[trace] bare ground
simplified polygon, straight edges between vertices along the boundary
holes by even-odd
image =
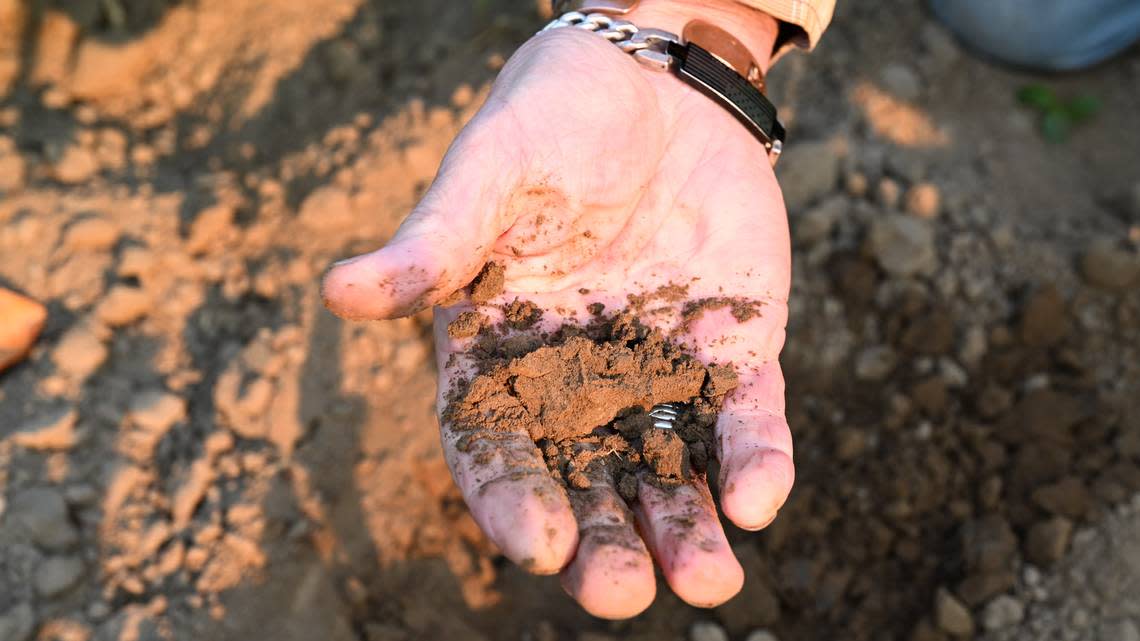
[[[1113,586],[1136,586],[1135,548],[1103,543],[1130,537],[1128,502],[1140,491],[1140,261],[1139,174],[1140,59],[1134,52],[1083,74],[1043,79],[966,56],[914,3],[845,3],[818,53],[782,60],[770,83],[794,138],[780,171],[792,218],[796,266],[786,366],[799,479],[790,503],[773,526],[761,534],[729,532],[749,576],[743,595],[710,612],[688,608],[662,588],[654,608],[630,622],[604,623],[582,614],[551,578],[533,578],[503,561],[468,516],[440,455],[434,415],[434,375],[427,315],[389,323],[344,324],[321,309],[316,282],[330,260],[383,243],[428,183],[450,139],[476,108],[503,57],[541,23],[531,3],[366,2],[362,0],[132,2],[0,3],[0,282],[46,302],[52,314],[29,361],[0,375],[0,639],[534,639],[685,638],[723,629],[735,640],[765,628],[784,639],[933,639],[990,634],[992,638],[1123,639],[1139,623],[1134,590],[1084,593],[1080,577],[1114,576]],[[1104,111],[1063,146],[1044,143],[1013,94],[1029,80],[1101,98]],[[1023,606],[1022,617],[989,615],[1003,594]]]

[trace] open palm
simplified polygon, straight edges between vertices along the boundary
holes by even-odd
[[[730,297],[758,302],[759,315],[739,322],[728,308],[710,310],[677,334],[699,360],[734,364],[741,384],[727,400],[716,427],[722,510],[742,529],[759,529],[771,521],[789,493],[794,476],[778,354],[783,344],[790,271],[787,225],[779,189],[762,146],[723,109],[668,74],[650,72],[597,35],[566,28],[533,38],[507,63],[485,105],[453,143],[431,188],[386,248],[338,264],[325,276],[324,293],[329,308],[347,318],[392,318],[437,303],[468,283],[489,259],[506,266],[506,292],[478,310],[496,319],[499,304],[518,298],[534,301],[545,311],[539,330],[587,318],[586,305],[601,301],[610,311],[626,307],[629,295],[651,294],[667,284],[688,287],[683,299],[664,298],[647,305],[641,321],[668,331],[679,330],[684,301]],[[476,520],[511,560],[538,574],[561,572],[564,586],[590,613],[610,618],[630,617],[651,604],[655,593],[652,557],[658,562],[670,587],[686,602],[704,607],[720,604],[739,591],[744,575],[728,544],[705,482],[665,491],[643,482],[632,512],[608,482],[596,482],[589,491],[567,493],[547,474],[539,452],[525,432],[482,442],[476,447],[455,448],[458,433],[442,425],[445,458]],[[472,304],[435,309],[440,399],[471,363],[463,356],[471,341],[448,338],[446,325]]]

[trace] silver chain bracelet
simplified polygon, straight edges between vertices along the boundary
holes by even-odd
[[[551,21],[539,33],[560,28],[572,27],[596,33],[617,45],[623,52],[633,55],[636,60],[649,67],[661,71],[669,70],[672,61],[667,51],[668,43],[680,44],[680,39],[676,34],[658,29],[642,29],[631,22],[600,13],[585,14],[577,11],[570,11]]]
[[[775,107],[760,90],[717,57],[693,43],[686,43],[676,34],[659,29],[641,28],[630,22],[606,14],[569,11],[550,22],[538,33],[565,28],[576,28],[595,33],[612,42],[643,65],[657,71],[672,71],[680,78],[726,108],[760,140],[773,164],[782,150],[785,133],[784,128],[778,120]]]

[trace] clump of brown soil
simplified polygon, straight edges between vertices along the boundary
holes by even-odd
[[[505,321],[509,327],[520,330],[530,328],[540,320],[542,315],[542,310],[532,302],[528,301],[524,301],[516,299],[510,303],[503,306],[503,310],[505,315]]]
[[[475,336],[485,324],[487,320],[485,316],[477,312],[471,311],[461,313],[454,321],[449,324],[447,329],[449,337],[454,338],[469,338]]]
[[[625,499],[635,498],[637,476],[667,487],[680,484],[705,471],[713,437],[713,427],[724,398],[737,384],[732,366],[706,366],[628,313],[595,318],[588,326],[565,325],[549,335],[522,337],[503,333],[503,327],[482,329],[474,351],[476,370],[474,378],[459,381],[451,391],[444,417],[456,429],[471,433],[465,444],[503,432],[527,432],[539,447],[552,473],[572,489],[590,488],[590,478],[603,471],[609,473]],[[647,411],[659,403],[679,403],[680,414],[672,429],[655,428]]]
[[[470,300],[476,304],[484,304],[502,292],[504,288],[505,278],[505,267],[497,262],[487,262],[472,282],[470,286]]]

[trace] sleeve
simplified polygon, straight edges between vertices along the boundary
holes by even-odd
[[[775,49],[775,55],[779,56],[793,45],[810,50],[816,45],[832,18],[835,0],[738,0],[738,1],[768,14],[780,21],[781,27]]]

